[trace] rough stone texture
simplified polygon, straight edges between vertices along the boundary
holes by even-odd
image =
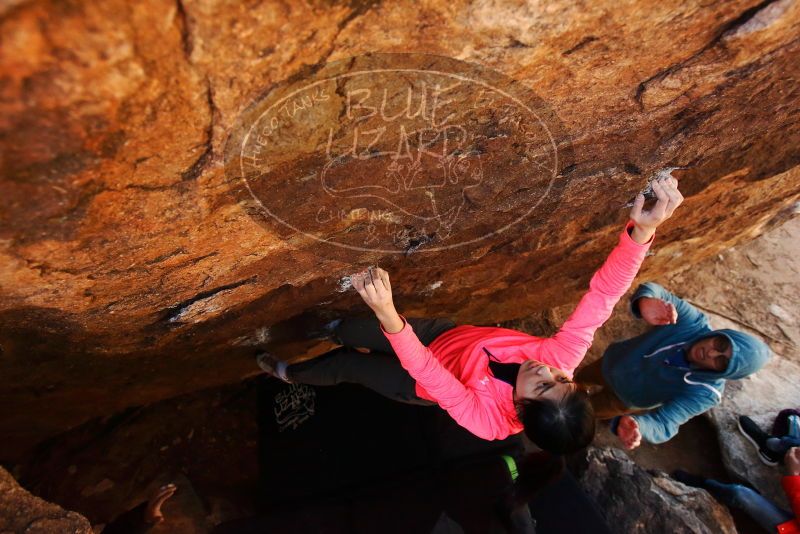
[[[17,484],[13,476],[0,466],[0,532],[4,533],[35,534],[92,534],[92,528],[87,519],[78,513],[67,511],[56,505],[43,500],[31,494]]]
[[[736,328],[760,337],[773,350],[773,358],[761,371],[746,380],[728,382],[722,404],[710,412],[710,418],[718,433],[722,460],[731,475],[749,481],[763,494],[788,507],[780,482],[783,471],[781,467],[768,467],[760,461],[753,447],[739,432],[736,423],[738,415],[750,415],[766,431],[770,430],[775,416],[781,409],[800,406],[800,389],[797,384],[800,373],[800,323],[797,319],[800,299],[800,287],[796,282],[800,273],[800,239],[800,219],[795,219],[755,241],[732,249],[707,262],[708,268],[688,270],[673,277],[668,284],[680,289],[685,297],[708,314],[714,328]]]
[[[766,466],[759,460],[754,446],[742,436],[737,427],[737,419],[739,415],[749,415],[766,431],[770,430],[775,417],[782,408],[800,406],[800,390],[797,379],[800,375],[800,366],[797,362],[776,357],[761,371],[755,375],[746,379],[730,383],[726,388],[726,394],[722,404],[711,411],[711,417],[719,435],[723,462],[731,474],[748,481],[764,494],[788,509],[788,502],[780,484],[782,468]]]
[[[465,1],[373,2],[126,2],[113,0],[101,3],[18,1],[0,6],[0,328],[0,433],[0,458],[12,458],[35,441],[99,414],[240,378],[251,372],[253,345],[264,344],[286,359],[317,354],[326,347],[301,335],[336,315],[365,309],[341,281],[346,274],[377,261],[392,272],[399,310],[407,314],[442,314],[464,323],[493,323],[574,300],[614,242],[633,196],[657,170],[676,166],[687,200],[681,214],[662,230],[643,276],[670,271],[677,257],[690,264],[756,234],[800,194],[798,94],[800,4],[789,0],[665,3]],[[242,186],[226,174],[222,154],[238,118],[250,103],[278,87],[325,70],[324,63],[372,52],[434,54],[476,64],[533,90],[558,117],[554,143],[565,157],[557,168],[559,200],[465,256],[457,251],[426,254],[424,242],[410,255],[359,254],[343,259],[326,253],[319,243],[262,226],[238,194]],[[462,224],[468,229],[493,226],[505,217],[502,199],[526,194],[495,180],[490,194],[471,205]],[[512,153],[499,132],[484,155],[492,165],[513,167]],[[306,153],[288,151],[282,166],[304,169]],[[356,223],[322,230],[347,233]]]
[[[613,532],[624,534],[646,533],[650,534],[669,533],[737,533],[733,520],[726,508],[713,499],[709,493],[703,490],[683,485],[660,472],[648,472],[631,461],[622,450],[611,448],[592,448],[587,451],[586,463],[582,468],[579,483],[597,505]]]
[[[800,273],[800,218],[794,218],[767,232],[757,239],[731,248],[698,264],[687,266],[680,272],[658,276],[655,280],[707,313],[714,327],[742,330],[760,337],[774,352],[772,361],[754,376],[742,381],[728,382],[721,406],[683,426],[677,436],[667,443],[655,445],[644,443],[637,449],[625,452],[638,466],[670,472],[677,469],[725,480],[745,479],[762,493],[789,509],[780,482],[784,470],[779,467],[768,467],[760,461],[751,444],[743,438],[736,427],[736,417],[740,414],[751,415],[768,431],[778,410],[790,406],[799,406],[797,379],[800,374],[800,320],[800,286],[796,282]],[[612,317],[596,334],[587,361],[600,357],[610,343],[639,335],[649,328],[645,323],[632,318],[623,299]],[[520,321],[507,326],[541,334],[551,332],[569,316],[572,306],[563,306],[548,311],[544,322]],[[601,425],[595,440],[596,446],[619,446],[619,440],[609,432],[607,425]],[[713,439],[702,439],[705,433],[700,431],[707,423]]]
[[[194,392],[104,418],[97,418],[61,434],[29,452],[16,467],[20,481],[35,494],[82,514],[95,525],[109,523],[120,514],[147,500],[156,488],[173,482],[178,488],[162,509],[167,520],[158,526],[160,532],[202,532],[210,526],[256,513],[253,497],[258,485],[258,426],[254,412],[257,401],[257,380],[252,380]]]
[[[776,356],[757,374],[746,379],[729,383],[726,387],[726,393],[722,404],[712,410],[710,416],[719,436],[723,462],[730,473],[753,484],[760,492],[788,509],[790,508],[780,482],[783,468],[767,466],[760,461],[753,445],[742,436],[737,426],[738,415],[747,415],[754,419],[763,430],[770,432],[776,413],[785,408],[800,407],[800,389],[797,384],[800,373],[800,352],[796,346],[790,347],[788,354]],[[713,326],[720,328],[743,328],[741,325],[716,315]]]

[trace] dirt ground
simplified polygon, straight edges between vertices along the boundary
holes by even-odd
[[[658,281],[710,315],[715,327],[740,329],[760,336],[778,357],[800,359],[800,229],[800,218],[795,218],[753,241],[730,249],[700,264],[677,272]],[[673,440],[661,445],[644,444],[629,454],[637,463],[648,468],[671,472],[677,468],[729,481],[719,456],[717,437],[708,419],[702,416],[691,420]],[[625,313],[617,313],[597,336],[592,356],[596,357],[611,339],[628,336],[642,329]],[[758,526],[738,512],[734,514],[738,530],[744,534],[761,532]],[[596,439],[596,444],[617,445],[617,439],[604,427]]]
[[[800,217],[796,217],[752,241],[727,250],[717,256],[690,267],[677,270],[671,274],[654,280],[684,298],[708,314],[715,328],[735,328],[760,336],[778,357],[800,359]],[[731,481],[720,458],[717,435],[708,418],[700,416],[688,422],[676,437],[664,444],[654,445],[644,443],[634,451],[628,451],[629,457],[646,468],[670,473],[678,468],[726,481]],[[613,316],[597,333],[586,360],[587,364],[600,357],[607,346],[613,341],[632,337],[645,331],[647,326],[629,315],[626,298],[617,307]],[[506,327],[519,329],[536,335],[550,335],[565,321],[573,309],[571,305],[557,308],[525,319],[503,323]],[[734,511],[733,516],[741,534],[760,533],[762,529],[743,514]],[[621,446],[606,425],[601,425],[594,444],[598,446]]]
[[[200,392],[93,421],[40,445],[22,465],[10,466],[16,478],[36,494],[87,516],[95,524],[104,523],[121,511],[144,499],[149,489],[172,479],[186,490],[164,509],[166,515],[195,528],[252,513],[250,497],[257,483],[257,429],[252,408],[255,403],[255,387],[252,379],[243,383]],[[799,358],[800,328],[800,216],[754,240],[704,262],[656,280],[705,310],[713,310],[716,326],[732,326],[757,332],[781,356]],[[676,438],[659,446],[644,444],[629,455],[646,468],[672,472],[676,467],[722,479],[728,478],[720,459],[718,441],[709,421],[701,416],[687,423]],[[608,323],[598,332],[587,362],[597,358],[610,341],[639,333],[646,327],[632,319],[622,303]],[[571,305],[503,325],[539,335],[549,335],[571,312]],[[759,532],[758,526],[735,512],[736,525],[743,534]],[[616,439],[603,425],[596,439],[596,445],[617,445]]]

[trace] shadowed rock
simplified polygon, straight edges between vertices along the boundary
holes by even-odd
[[[43,500],[29,493],[17,484],[13,477],[4,469],[0,466],[0,532],[36,534],[92,534],[92,528],[87,519],[75,512],[67,511],[56,505]]]
[[[287,359],[316,355],[327,346],[305,335],[338,316],[367,311],[352,291],[341,291],[343,277],[372,263],[390,270],[399,308],[406,314],[452,316],[458,323],[489,324],[574,301],[614,243],[635,194],[659,171],[673,166],[688,200],[657,238],[642,275],[650,278],[759,234],[772,217],[800,195],[798,145],[799,3],[738,1],[682,5],[551,2],[544,8],[509,2],[433,2],[420,7],[400,2],[263,2],[257,5],[160,1],[80,3],[45,1],[13,2],[0,9],[3,50],[0,54],[0,378],[0,458],[10,459],[30,444],[89,418],[201,388],[236,381],[254,371],[252,339]],[[394,118],[411,89],[433,80],[430,71],[477,74],[447,109],[461,114],[457,127],[431,131],[423,124],[393,128],[383,148],[364,138],[356,157],[325,160],[328,141],[335,155],[347,154],[360,116],[346,111],[365,87],[342,82],[327,94],[335,105],[315,109],[302,94],[296,111],[329,128],[286,129],[258,176],[267,177],[254,199],[243,179],[227,172],[226,149],[248,111],[336,68],[351,74],[365,61],[378,62],[395,55],[391,68],[409,67],[396,54],[413,54],[421,79],[370,77],[374,96],[386,93]],[[558,159],[526,149],[524,139],[545,139],[529,116],[480,96],[480,82],[518,97],[549,128]],[[330,240],[350,245],[371,236],[370,208],[399,226],[386,241],[394,246],[354,250],[331,245]],[[551,168],[556,195],[499,234],[493,232],[518,218],[546,189],[541,166]],[[306,226],[286,227],[263,209],[265,198]],[[385,192],[360,205],[365,176]],[[492,235],[467,247],[444,248],[450,240]],[[391,147],[415,158],[367,157]],[[365,131],[383,126],[367,117]]]
[[[754,375],[743,380],[729,382],[726,386],[724,402],[710,412],[712,421],[718,433],[723,462],[728,470],[733,476],[751,482],[758,491],[786,509],[790,508],[781,484],[783,473],[783,466],[771,467],[761,462],[755,448],[738,430],[737,423],[739,415],[747,415],[754,419],[765,432],[770,432],[776,415],[783,409],[800,406],[800,390],[797,386],[797,378],[800,374],[800,366],[796,358],[775,356],[764,368]]]
[[[729,512],[706,491],[684,485],[660,472],[651,473],[635,464],[620,449],[606,448],[590,448],[580,472],[579,483],[597,505],[613,532],[628,534],[643,533],[651,534],[686,533],[699,534],[709,532],[732,534],[737,532]]]

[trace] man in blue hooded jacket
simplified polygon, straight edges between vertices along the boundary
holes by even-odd
[[[574,379],[577,383],[602,385],[604,390],[591,396],[596,416],[601,419],[612,419],[612,429],[628,449],[636,448],[642,440],[652,443],[662,443],[672,438],[684,422],[710,409],[721,401],[726,380],[743,378],[759,370],[770,358],[770,350],[764,343],[750,335],[730,329],[713,330],[705,314],[655,283],[649,282],[639,286],[631,299],[631,313],[656,327],[640,336],[610,345],[599,360],[580,370]]]

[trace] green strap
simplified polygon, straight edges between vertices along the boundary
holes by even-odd
[[[519,475],[517,468],[516,462],[511,456],[507,455],[503,455],[501,456],[505,461],[512,479],[512,481],[516,481]]]

